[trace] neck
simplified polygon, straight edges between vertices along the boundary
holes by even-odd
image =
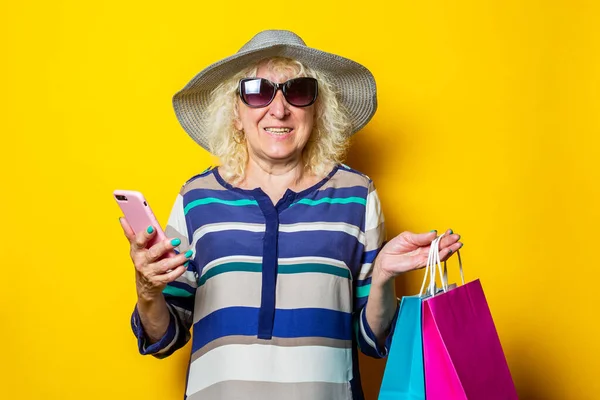
[[[245,177],[242,184],[248,188],[260,187],[264,190],[283,193],[288,188],[294,189],[301,185],[306,174],[304,168],[301,157],[279,163],[274,163],[270,162],[250,156],[247,165]]]

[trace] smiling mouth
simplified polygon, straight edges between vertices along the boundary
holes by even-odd
[[[264,128],[265,131],[274,136],[284,136],[290,133],[290,132],[294,130],[291,128]]]

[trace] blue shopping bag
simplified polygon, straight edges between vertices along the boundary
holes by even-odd
[[[399,314],[393,334],[378,400],[425,400],[425,387],[422,334],[422,297],[417,295],[403,297],[400,304]]]

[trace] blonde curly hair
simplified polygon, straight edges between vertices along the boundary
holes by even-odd
[[[311,136],[303,152],[303,159],[305,171],[320,177],[325,177],[333,166],[342,162],[349,144],[349,131],[351,127],[347,112],[339,102],[332,84],[328,76],[312,69],[295,60],[277,57],[260,61],[244,69],[215,88],[212,93],[205,117],[205,122],[210,134],[208,140],[210,151],[221,160],[221,173],[226,180],[236,183],[243,180],[248,159],[248,152],[245,140],[236,139],[240,133],[235,126],[235,121],[239,118],[238,109],[238,87],[240,78],[255,77],[260,66],[264,64],[273,72],[285,74],[290,79],[297,77],[311,77],[317,79],[319,87],[319,93],[315,106],[315,122]]]

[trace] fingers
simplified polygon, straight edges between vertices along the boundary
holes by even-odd
[[[462,237],[458,234],[456,234],[449,228],[445,233],[444,237],[440,241],[439,245],[440,251],[440,261],[446,261],[453,254],[460,249],[464,245],[459,241]]]
[[[422,247],[417,255],[416,254],[413,261],[414,267],[414,269],[420,269],[426,267],[428,261],[430,248],[429,246],[427,247]]]
[[[437,236],[437,231],[434,230],[427,233],[420,233],[420,234],[409,232],[403,232],[402,235],[404,235],[406,240],[417,247],[427,246],[431,244],[431,243]]]
[[[119,221],[125,235],[131,244],[135,239],[135,233],[129,224],[127,220],[123,217],[119,217]]]
[[[137,272],[136,279],[138,290],[138,295],[142,294],[144,296],[149,297],[160,294],[164,289],[167,284],[175,280],[185,273],[188,268],[188,263],[194,252],[190,250],[185,253],[177,255],[173,257],[165,258],[157,262],[151,263],[146,262],[146,261],[135,263]]]
[[[456,242],[450,246],[441,250],[440,253],[440,259],[441,261],[445,261],[460,249],[463,247],[463,243],[459,242]]]
[[[174,257],[168,258],[163,259],[156,263],[152,264],[152,270],[153,275],[164,275],[171,271],[181,266],[187,267],[187,263],[194,253],[190,249],[186,252],[178,255]]]
[[[161,240],[149,248],[146,247],[156,235],[156,227],[150,226],[141,232],[135,233],[131,226],[125,218],[121,217],[119,221],[123,230],[124,234],[130,243],[130,254],[136,270],[136,283],[138,290],[138,295],[147,296],[159,295],[167,284],[174,281],[186,272],[188,267],[188,263],[193,254],[192,250],[170,257],[164,257],[166,253],[170,252],[181,244],[181,240],[177,238]]]
[[[444,233],[444,235],[438,243],[439,248],[440,260],[443,261],[447,260],[450,256],[460,249],[464,244],[460,242],[461,236],[458,234],[453,233],[453,230],[449,229]]]
[[[156,229],[150,225],[147,229],[139,232],[135,235],[135,239],[132,243],[132,250],[141,250],[145,249],[148,243],[156,233]]]
[[[163,278],[162,283],[167,284],[174,281],[186,272],[187,268],[186,266],[182,265],[171,271],[167,273],[162,275]]]
[[[445,248],[450,246],[459,241],[461,237],[459,234],[455,234],[451,229],[448,229],[440,241],[440,248]]]
[[[188,258],[183,255],[178,255],[177,257],[171,258],[163,261],[169,261],[164,263],[161,261],[161,262],[155,271],[154,279],[161,285],[165,285],[175,280],[183,274],[185,273],[188,267]]]
[[[181,240],[177,238],[172,239],[166,239],[159,242],[152,246],[145,254],[146,261],[149,263],[155,262],[161,258],[167,253],[174,250],[173,249],[181,244]]]

